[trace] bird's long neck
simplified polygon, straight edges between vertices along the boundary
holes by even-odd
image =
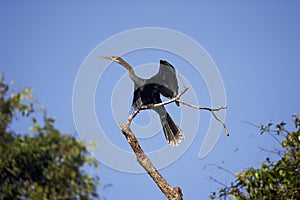
[[[118,59],[121,65],[125,67],[128,71],[129,76],[134,83],[138,85],[143,85],[144,83],[144,79],[141,78],[137,76],[136,75],[134,72],[133,68],[129,65],[126,61],[119,57]]]
[[[138,85],[139,85],[139,86],[144,84],[144,79],[141,78],[137,76],[136,75],[134,72],[134,71],[132,68],[129,70],[128,71],[129,76],[134,83]]]

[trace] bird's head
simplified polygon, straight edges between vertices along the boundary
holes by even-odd
[[[120,57],[116,56],[99,56],[99,58],[101,58],[114,61],[120,64],[124,67],[129,71],[132,71],[132,67],[124,60]]]
[[[114,61],[120,63],[120,57],[116,56],[99,56],[99,58],[101,58]]]

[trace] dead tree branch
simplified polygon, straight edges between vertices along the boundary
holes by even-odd
[[[153,165],[140,146],[135,136],[131,130],[130,128],[130,124],[132,120],[136,115],[142,107],[139,107],[128,119],[126,124],[124,125],[120,125],[120,128],[134,152],[136,156],[136,158],[138,162],[146,171],[151,177],[157,185],[169,200],[183,200],[183,196],[180,188],[178,187],[172,188],[167,182]]]
[[[183,196],[180,188],[178,187],[172,188],[166,181],[153,165],[140,146],[135,136],[130,128],[131,123],[134,118],[141,110],[150,109],[148,108],[165,105],[176,101],[184,105],[194,108],[202,110],[206,110],[210,111],[213,115],[223,126],[227,135],[229,135],[228,130],[225,124],[222,120],[218,118],[214,112],[222,109],[226,109],[228,107],[223,106],[216,108],[212,108],[196,106],[185,102],[179,99],[189,88],[188,86],[185,86],[183,90],[174,98],[170,100],[160,103],[156,104],[142,105],[140,106],[129,116],[125,125],[120,125],[121,130],[135,154],[138,162],[146,171],[151,177],[157,185],[169,200],[182,200]]]
[[[161,106],[172,103],[173,102],[178,102],[184,105],[197,109],[202,110],[206,110],[211,112],[215,119],[221,123],[227,136],[229,136],[229,132],[227,127],[224,121],[223,121],[216,115],[215,111],[218,111],[223,109],[227,109],[227,106],[222,106],[215,108],[203,107],[194,105],[186,102],[179,99],[189,88],[189,86],[184,86],[184,89],[174,98],[167,101],[161,103],[155,104],[146,105],[139,109],[142,110],[147,109],[151,107]]]

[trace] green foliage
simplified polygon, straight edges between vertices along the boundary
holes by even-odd
[[[66,134],[61,134],[54,126],[54,119],[44,116],[44,122],[41,126],[34,117],[34,106],[37,106],[32,97],[32,91],[27,87],[20,92],[14,93],[9,92],[9,87],[1,78],[0,83],[0,181],[0,199],[18,199],[22,198],[37,199],[88,199],[92,197],[97,197],[96,191],[98,182],[97,177],[92,177],[86,174],[82,169],[83,164],[88,164],[97,167],[97,163],[88,154],[83,143],[78,141],[70,135]],[[32,117],[32,126],[31,128],[32,134],[26,134],[18,135],[13,131],[12,124],[16,116],[25,117]]]
[[[280,160],[272,160],[268,158],[263,162],[260,168],[256,168],[252,167],[245,171],[240,172],[235,175],[236,179],[230,186],[220,189],[217,196],[216,192],[211,195],[212,199],[218,198],[222,199],[226,199],[227,197],[231,197],[235,199],[300,199],[300,121],[298,116],[294,115],[293,117],[296,130],[292,132],[288,132],[285,127],[286,123],[282,122],[273,129],[273,124],[269,124],[265,126],[260,126],[261,134],[268,132],[271,134],[282,135],[286,138],[281,143],[282,149],[277,153],[282,156]]]

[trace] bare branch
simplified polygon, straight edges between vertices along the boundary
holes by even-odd
[[[212,111],[211,112],[213,116],[214,116],[216,120],[220,122],[223,126],[225,132],[227,136],[229,136],[229,132],[227,126],[226,125],[222,120],[218,118],[216,114]]]
[[[179,98],[189,89],[189,86],[185,86],[183,90],[174,98],[164,102],[160,103],[159,103],[152,105],[153,107],[162,106],[176,101],[179,102],[180,102]]]
[[[235,177],[235,174],[229,170],[217,164],[211,163],[209,163],[204,166],[206,167],[211,166],[215,167],[220,170],[222,170],[226,172],[234,177]]]
[[[185,102],[178,99],[190,88],[187,85],[176,97],[170,100],[160,103],[156,104],[142,105],[140,106],[129,116],[125,125],[120,125],[120,128],[127,140],[131,147],[135,153],[137,161],[146,171],[165,195],[169,199],[176,200],[183,199],[182,193],[180,187],[173,188],[171,187],[152,164],[149,158],[145,154],[138,142],[136,138],[130,128],[131,123],[134,118],[139,112],[139,111],[151,108],[151,107],[162,106],[176,101],[193,108],[210,111],[215,118],[222,124],[227,135],[229,135],[228,130],[225,124],[222,120],[218,118],[214,111],[218,111],[222,109],[226,109],[228,107],[223,106],[216,108],[212,108],[196,106]]]
[[[227,106],[221,106],[217,108],[211,108],[198,106],[185,102],[181,100],[175,100],[178,101],[180,103],[196,109],[202,110],[206,110],[210,111],[216,120],[220,122],[223,126],[225,132],[227,136],[229,136],[229,132],[227,127],[225,123],[226,122],[224,122],[219,118],[218,117],[215,113],[214,111],[218,111],[222,109],[227,109]]]
[[[212,112],[214,111],[218,111],[223,109],[227,109],[227,106],[222,106],[215,108],[204,107],[198,106],[185,102],[181,100],[177,100],[178,102],[187,106],[197,109],[203,110],[207,110]]]
[[[224,187],[225,188],[227,188],[227,185],[224,183],[223,183],[215,178],[211,176],[209,178],[216,183]]]
[[[186,83],[184,82],[183,78],[180,73],[177,73],[178,78],[181,84],[184,88],[187,87],[188,87]]]
[[[130,124],[132,120],[137,113],[138,113],[138,108],[128,119],[126,125],[120,125],[120,128],[134,152],[136,156],[136,158],[138,162],[145,170],[151,177],[157,185],[169,200],[182,200],[183,196],[180,188],[178,187],[172,188],[153,165],[140,146],[135,136],[131,130],[130,128]],[[143,107],[139,107],[140,109]]]
[[[194,105],[186,102],[179,99],[189,88],[189,86],[185,86],[183,90],[174,98],[164,102],[155,104],[143,105],[139,107],[135,110],[131,116],[129,116],[127,123],[129,123],[130,124],[133,119],[137,114],[140,110],[144,110],[153,107],[161,106],[169,104],[173,102],[178,102],[184,105],[197,109],[202,110],[206,110],[211,112],[215,119],[221,123],[227,136],[229,136],[229,132],[227,127],[224,121],[223,121],[216,115],[214,111],[218,111],[223,109],[227,109],[227,106],[222,106],[215,108],[203,107]]]

